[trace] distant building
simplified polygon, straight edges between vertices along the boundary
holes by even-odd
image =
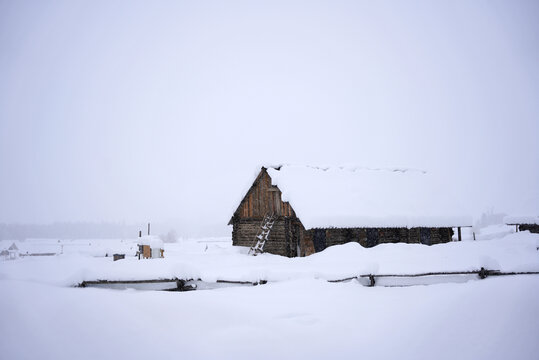
[[[304,256],[321,251],[330,246],[350,242],[357,242],[367,248],[383,243],[420,243],[428,245],[452,241],[453,229],[457,227],[460,241],[460,228],[471,226],[471,217],[452,215],[461,215],[460,203],[450,190],[429,182],[425,171],[398,169],[324,168],[305,166],[262,167],[251,187],[244,196],[229,222],[233,227],[232,235],[233,245],[250,247],[253,252],[265,252],[291,257]],[[450,186],[446,180],[444,186]]]
[[[504,218],[504,222],[506,225],[515,226],[516,231],[529,231],[532,233],[539,233],[539,216],[507,216]]]
[[[5,249],[0,252],[0,257],[4,260],[10,259],[9,258],[9,254],[8,250]]]
[[[139,238],[139,259],[141,256],[145,259],[156,258],[164,258],[164,245],[162,240],[158,237],[148,235],[143,237]]]
[[[19,257],[19,250],[15,243],[14,243],[8,248],[9,258],[10,259],[15,259]]]
[[[113,261],[117,261],[120,260],[125,259],[125,254],[113,254]]]

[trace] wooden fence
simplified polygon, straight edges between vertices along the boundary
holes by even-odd
[[[490,276],[503,276],[526,275],[538,275],[539,272],[502,272],[498,270],[490,270],[482,267],[480,270],[466,271],[442,272],[431,272],[412,274],[364,274],[353,277],[327,281],[334,283],[343,282],[354,280],[368,279],[368,286],[376,286],[377,279],[392,278],[413,278],[430,277],[465,276],[476,275],[480,279],[484,279]]]
[[[450,282],[463,282],[475,279],[483,279],[492,276],[539,275],[539,272],[503,272],[496,270],[492,270],[481,268],[480,270],[466,271],[442,272],[430,272],[411,274],[364,274],[340,279],[326,280],[331,283],[338,283],[356,280],[361,284],[370,287],[377,286],[402,286],[425,285]],[[177,291],[190,291],[198,288],[207,289],[212,289],[230,286],[253,286],[266,284],[267,280],[262,280],[255,282],[248,281],[218,280],[214,282],[206,282],[199,279],[190,279],[166,278],[164,279],[138,280],[106,280],[84,281],[75,286],[80,287],[114,287],[114,285],[122,285],[126,287],[138,285],[151,284],[162,284],[163,289],[152,289],[154,290]],[[430,280],[416,280],[412,281],[409,279],[421,279],[421,278]]]

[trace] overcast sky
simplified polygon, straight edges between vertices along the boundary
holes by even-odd
[[[412,167],[447,176],[447,187],[457,188],[467,198],[469,212],[476,216],[489,209],[516,214],[539,214],[539,2],[535,1],[50,1],[1,1],[0,6],[0,222],[46,223],[56,221],[183,221],[201,227],[226,223],[260,166],[267,163],[350,164],[378,167]]]

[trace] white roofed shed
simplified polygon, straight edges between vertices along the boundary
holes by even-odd
[[[139,241],[140,252],[144,258],[162,258],[164,250],[164,243],[159,237],[155,236],[148,235],[140,238]]]

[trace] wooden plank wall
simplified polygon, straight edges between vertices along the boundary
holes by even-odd
[[[237,215],[241,218],[247,219],[245,218],[262,219],[267,213],[272,213],[278,216],[284,216],[288,217],[295,216],[293,210],[288,202],[283,202],[281,197],[282,193],[277,187],[271,185],[271,179],[264,169],[258,182],[250,190],[243,200],[238,210]]]
[[[290,219],[282,219],[276,220],[274,224],[264,248],[264,252],[290,257],[297,256],[296,245],[293,240],[292,242],[293,237],[291,233]],[[233,223],[233,232],[232,237],[234,246],[243,246],[250,247],[253,245],[256,236],[260,230],[262,221],[254,219],[239,219]]]
[[[313,240],[313,236],[312,231],[305,231],[303,228],[300,234],[301,252],[301,256],[308,256],[314,253],[315,253],[314,245]]]
[[[539,225],[535,224],[522,224],[517,227],[519,227],[519,231],[525,231],[527,230],[531,232],[532,233],[539,233]]]
[[[367,228],[345,228],[341,229],[325,229],[326,233],[326,247],[352,242],[358,242],[364,247],[368,247],[367,240]],[[421,243],[420,232],[420,228],[374,228],[378,235],[378,244],[387,243]],[[435,244],[449,242],[452,240],[453,230],[450,228],[428,228],[430,232],[430,243]],[[308,239],[312,239],[314,230],[307,230],[305,236]]]

